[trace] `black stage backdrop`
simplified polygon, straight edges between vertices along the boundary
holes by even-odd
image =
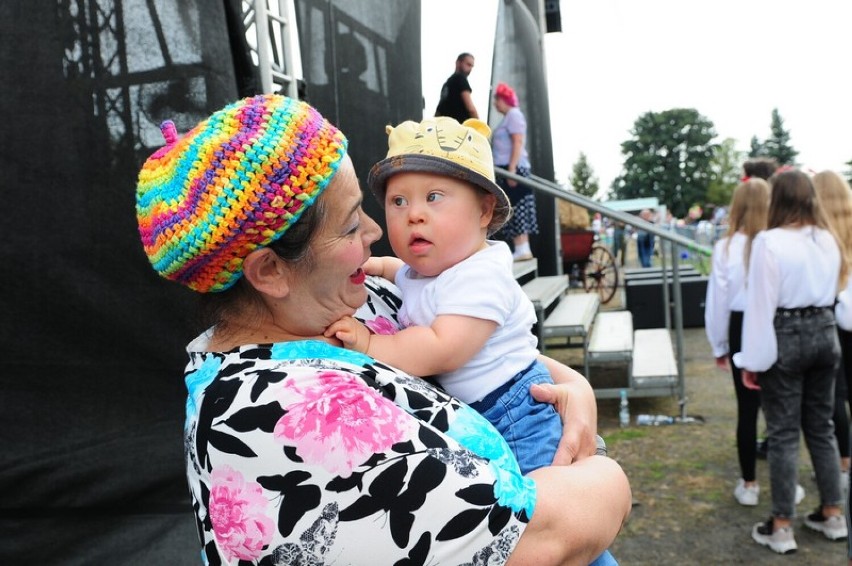
[[[370,167],[387,154],[386,125],[396,125],[405,120],[420,121],[423,117],[420,54],[420,2],[404,0],[339,0],[332,2],[324,0],[301,0],[296,4],[307,99],[346,134],[350,141],[350,154],[363,187]],[[367,189],[364,200],[365,211],[385,229],[384,212]],[[374,255],[393,254],[385,237],[373,246]]]
[[[158,278],[148,265],[138,240],[134,206],[135,179],[142,160],[163,143],[158,124],[172,118],[181,133],[230,100],[256,92],[256,81],[240,30],[240,0],[5,0],[0,3],[0,186],[6,203],[0,223],[0,543],[0,564],[199,564],[199,547],[183,471],[184,346],[196,332],[193,294]],[[366,168],[385,152],[384,124],[421,117],[419,35],[419,2],[310,1],[297,1],[309,98],[350,136],[354,161],[363,180]]]

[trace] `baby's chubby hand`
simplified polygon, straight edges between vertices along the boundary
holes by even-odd
[[[350,316],[345,316],[328,327],[324,333],[325,337],[334,337],[341,341],[345,348],[367,354],[370,342],[370,332],[368,328],[358,321]]]
[[[362,267],[365,273],[369,275],[378,276],[382,277],[383,273],[383,265],[381,257],[369,257]]]

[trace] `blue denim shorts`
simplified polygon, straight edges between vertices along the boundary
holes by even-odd
[[[562,420],[552,404],[535,401],[528,390],[532,384],[552,384],[553,380],[544,365],[535,360],[531,365],[481,400],[469,405],[482,414],[503,436],[518,461],[521,471],[525,474],[533,470],[550,465],[556,453],[557,447],[562,435]]]

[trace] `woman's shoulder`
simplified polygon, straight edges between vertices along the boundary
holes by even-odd
[[[508,121],[514,124],[526,124],[526,119],[524,114],[519,107],[513,107],[507,112],[506,117]]]

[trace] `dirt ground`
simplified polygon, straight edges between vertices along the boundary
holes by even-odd
[[[636,426],[635,417],[640,414],[682,415],[677,397],[639,398],[630,400],[631,426],[621,429],[618,423],[619,400],[598,400],[599,432],[607,442],[609,454],[623,466],[631,482],[634,504],[631,516],[612,548],[613,554],[623,566],[663,564],[771,564],[846,565],[846,543],[828,541],[802,525],[803,516],[818,506],[819,500],[808,452],[802,448],[799,470],[800,483],[806,488],[806,498],[798,508],[799,516],[794,523],[798,552],[791,555],[781,556],[753,542],[750,535],[752,524],[767,519],[770,511],[768,468],[766,460],[758,460],[757,473],[762,488],[759,506],[751,508],[740,506],[733,497],[732,492],[739,474],[735,445],[736,404],[730,374],[716,369],[702,328],[684,329],[686,415],[703,418],[704,424],[677,424],[665,426]],[[547,353],[582,371],[582,350],[549,347]],[[618,306],[618,299],[606,308]]]

